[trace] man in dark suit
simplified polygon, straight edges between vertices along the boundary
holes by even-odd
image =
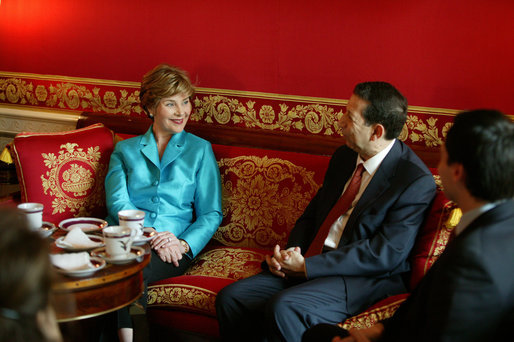
[[[262,273],[227,286],[217,295],[216,308],[223,340],[228,341],[253,340],[286,341],[299,341],[306,328],[321,322],[339,322],[383,298],[406,291],[404,276],[409,270],[407,259],[427,210],[435,194],[435,184],[431,173],[411,149],[397,139],[406,120],[407,100],[390,84],[383,82],[368,82],[357,85],[348,103],[346,114],[338,121],[347,144],[336,151],[331,160],[322,186],[296,223],[291,233],[285,250],[276,245],[273,255],[266,258],[268,269]]]
[[[455,229],[456,236],[450,242],[443,253],[410,296],[400,307],[393,317],[368,329],[350,330],[350,337],[343,339],[333,336],[342,334],[342,329],[333,326],[317,325],[305,334],[305,341],[427,341],[495,341],[512,340],[512,328],[514,321],[514,124],[500,112],[489,110],[478,110],[458,114],[441,150],[441,159],[438,167],[445,193],[448,198],[458,203],[463,212],[462,220]],[[326,336],[328,330],[333,331]]]

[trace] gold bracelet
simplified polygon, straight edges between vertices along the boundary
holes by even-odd
[[[184,254],[187,254],[189,252],[190,248],[188,244],[185,240],[179,239],[181,240],[179,240],[184,249]]]

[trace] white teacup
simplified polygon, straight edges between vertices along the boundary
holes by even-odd
[[[132,229],[128,227],[120,226],[108,226],[102,230],[104,240],[105,248],[107,256],[113,259],[121,259],[128,258],[129,254],[131,250],[132,244],[136,235],[136,230]]]
[[[26,216],[29,228],[33,230],[37,230],[41,228],[43,223],[42,219],[43,215],[43,211],[44,205],[40,203],[29,202],[25,203],[21,203],[16,207],[23,212]]]
[[[145,216],[145,212],[140,210],[122,210],[118,212],[119,224],[120,226],[129,227],[133,229],[137,232],[137,237],[142,236],[143,234],[144,222]]]

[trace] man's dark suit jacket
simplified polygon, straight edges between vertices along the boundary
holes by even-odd
[[[508,200],[479,216],[460,234],[449,243],[445,251],[428,272],[408,299],[398,310],[392,318],[384,322],[385,330],[383,341],[513,341],[512,328],[514,324],[514,200]]]
[[[347,297],[347,309],[350,314],[358,313],[377,301],[390,295],[406,292],[404,278],[410,267],[407,258],[413,246],[419,228],[424,221],[428,209],[435,195],[436,188],[431,172],[409,147],[397,140],[368,185],[350,216],[337,249],[333,251],[310,257],[305,260],[308,279],[327,276],[342,276],[345,282]],[[346,183],[351,176],[356,165],[357,153],[343,145],[334,154],[331,160],[322,186],[297,222],[290,235],[287,247],[301,246],[302,254],[307,250],[322,223],[340,196]]]

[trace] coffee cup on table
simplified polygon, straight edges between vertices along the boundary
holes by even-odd
[[[113,259],[121,259],[128,258],[129,254],[131,250],[132,244],[136,235],[136,230],[123,226],[109,226],[104,228],[102,232],[104,238],[105,250],[107,256]]]
[[[22,203],[17,206],[18,209],[24,213],[27,219],[28,224],[29,228],[33,230],[37,230],[41,228],[43,223],[42,219],[43,215],[43,209],[44,207],[42,203],[28,202],[26,203]]]
[[[122,210],[118,212],[119,224],[121,226],[128,227],[133,229],[137,232],[136,237],[139,237],[143,235],[144,222],[145,216],[145,212],[141,210],[131,209],[129,210]]]

